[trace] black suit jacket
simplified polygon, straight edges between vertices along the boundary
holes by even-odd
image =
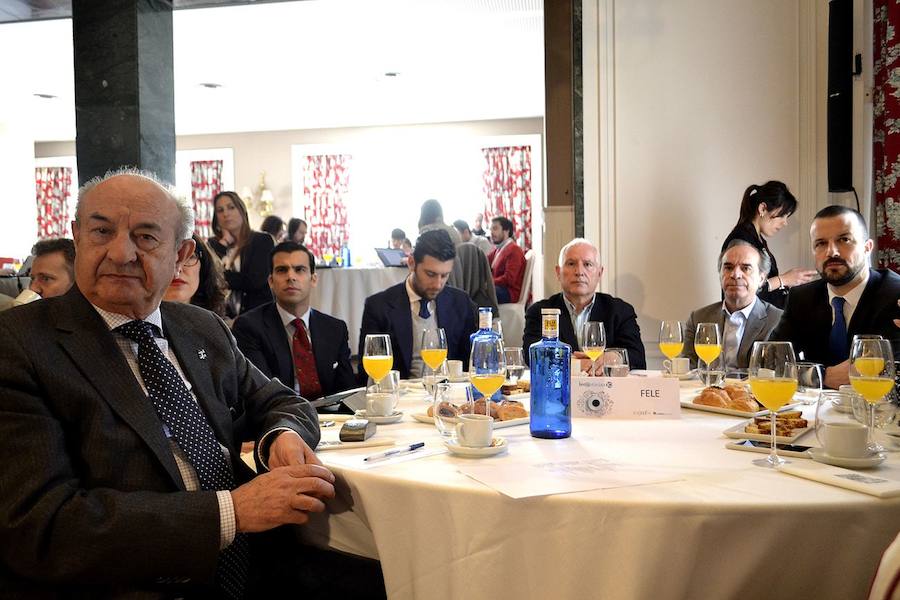
[[[291,348],[275,302],[270,302],[243,314],[234,322],[233,331],[239,347],[246,357],[266,375],[277,378],[290,388],[295,389],[295,372]],[[312,309],[310,313],[309,326],[318,377],[322,387],[324,396],[356,387],[356,380],[350,361],[347,326],[344,321]]]
[[[832,310],[829,303],[827,285],[824,279],[791,288],[785,310],[778,324],[771,334],[769,339],[777,341],[791,341],[795,354],[804,353],[805,360],[829,366],[836,364],[829,358],[829,340],[832,323]],[[857,334],[878,334],[891,341],[896,361],[900,359],[900,330],[893,323],[893,319],[900,318],[900,308],[896,305],[900,294],[900,276],[886,269],[870,270],[869,279],[848,326],[847,345],[848,354],[853,336]]]
[[[250,239],[241,251],[240,256],[241,260],[240,271],[225,270],[224,275],[229,289],[241,293],[241,314],[272,300],[272,295],[268,283],[268,278],[271,261],[270,255],[275,243],[269,234],[253,231]],[[220,258],[224,258],[228,249],[215,238],[210,238],[209,245]]]
[[[394,360],[393,367],[400,372],[401,378],[408,378],[412,359],[413,337],[411,309],[405,281],[367,298],[365,302],[359,339],[359,357],[364,355],[366,334],[390,334]],[[470,335],[477,330],[476,313],[478,309],[464,292],[447,285],[436,298],[437,325],[445,330],[448,347],[448,359],[462,360],[467,370],[470,351]],[[365,384],[367,375],[361,367],[357,378],[361,385]]]
[[[160,577],[176,577],[211,583],[219,553],[220,518],[216,493],[209,491],[186,492],[160,421],[103,319],[74,286],[67,295],[35,302],[0,315],[0,455],[6,458],[0,474],[0,589],[97,597],[152,587]],[[162,303],[163,331],[220,443],[230,451],[237,484],[246,482],[254,475],[239,458],[241,440],[232,423],[242,418],[247,434],[258,440],[272,428],[292,428],[313,448],[319,440],[317,417],[311,407],[278,382],[269,380],[244,358],[225,324],[212,313],[187,304]]]
[[[625,301],[603,293],[595,293],[594,303],[589,317],[589,321],[603,321],[606,334],[607,347],[623,347],[628,351],[629,364],[632,369],[646,369],[645,353],[635,312],[632,306]],[[558,293],[548,298],[532,304],[526,313],[525,330],[523,336],[523,353],[527,362],[529,358],[528,348],[541,339],[541,308],[560,308],[559,331],[560,340],[572,346],[573,351],[581,350],[562,293]]]

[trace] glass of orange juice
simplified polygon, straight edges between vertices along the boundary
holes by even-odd
[[[380,392],[380,383],[390,371],[393,365],[393,360],[390,336],[387,334],[368,334],[365,339],[364,346],[363,367],[366,372],[375,382],[376,392]]]
[[[446,360],[448,352],[447,341],[444,328],[430,328],[423,330],[421,341],[421,357],[426,366],[431,370],[432,376],[436,375]],[[423,380],[427,377],[423,373]],[[436,393],[436,387],[434,387],[434,393]]]
[[[506,374],[506,362],[503,342],[501,338],[497,336],[482,335],[475,338],[472,342],[470,357],[470,381],[475,388],[484,395],[486,403],[486,414],[490,416],[490,408],[491,396],[497,392],[503,384]]]
[[[606,346],[606,337],[604,323],[596,321],[586,321],[582,327],[582,336],[581,349],[591,361],[590,372],[594,371],[598,362],[602,359]]]
[[[683,349],[684,335],[684,329],[681,321],[673,320],[662,320],[660,328],[658,342],[661,353],[667,357],[670,361],[681,354]]]
[[[696,330],[694,341],[694,349],[696,354],[706,365],[706,386],[711,385],[710,377],[711,363],[715,361],[720,355],[722,351],[720,332],[719,327],[717,323],[698,323]]]
[[[798,387],[798,368],[791,342],[773,342],[765,341],[754,343],[749,366],[749,383],[752,391],[760,403],[771,412],[771,452],[767,458],[752,461],[758,466],[775,468],[787,462],[777,455],[776,434],[776,416],[778,410],[791,401]]]
[[[890,393],[894,387],[895,368],[891,343],[888,339],[855,337],[852,343],[850,354],[850,365],[849,374],[850,382],[854,390],[865,399],[869,414],[869,449],[873,452],[880,452],[885,449],[874,439],[876,405]]]

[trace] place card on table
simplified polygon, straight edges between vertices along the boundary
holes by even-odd
[[[881,498],[888,498],[900,496],[900,481],[885,478],[880,475],[877,470],[857,471],[823,464],[810,461],[794,461],[783,465],[778,469],[785,473],[830,485],[872,495]]]
[[[680,419],[680,388],[678,379],[663,377],[572,377],[571,384],[572,415],[578,417],[590,417],[610,419]]]

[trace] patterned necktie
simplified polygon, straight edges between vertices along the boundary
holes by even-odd
[[[303,397],[312,400],[322,396],[322,388],[318,376],[315,363],[315,359],[305,325],[301,319],[297,318],[293,322],[295,329],[292,342],[292,350],[296,376],[299,383],[300,393]]]
[[[172,363],[166,357],[155,342],[153,324],[135,319],[115,329],[138,344],[138,364],[140,373],[157,414],[168,429],[196,471],[202,489],[211,491],[230,490],[235,487],[233,473],[207,419]],[[246,535],[238,533],[232,544],[220,553],[216,576],[217,583],[228,598],[242,598],[249,567],[249,550]]]
[[[736,311],[727,317],[727,322],[725,328],[725,337],[724,344],[725,356],[724,367],[737,367],[738,357],[738,352],[740,341],[737,335],[746,317],[742,311]]]
[[[833,365],[842,362],[848,358],[847,337],[847,328],[843,309],[846,301],[844,297],[836,296],[831,301],[834,313],[834,319],[829,338],[829,351]]]
[[[431,314],[428,308],[428,301],[423,298],[419,299],[419,305],[420,305],[418,314],[421,319],[426,320],[430,318]]]

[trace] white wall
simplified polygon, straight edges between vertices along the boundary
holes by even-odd
[[[817,208],[833,201],[822,187],[824,159],[824,68],[825,0],[645,0],[641,1],[585,0],[585,92],[586,234],[599,240],[609,270],[600,287],[631,302],[637,311],[649,357],[658,357],[657,334],[660,319],[686,318],[691,310],[720,298],[715,263],[722,242],[736,221],[742,193],[747,185],[773,179],[785,181],[799,199],[801,208],[769,245],[784,271],[796,266],[812,266],[807,233],[809,220]]]

